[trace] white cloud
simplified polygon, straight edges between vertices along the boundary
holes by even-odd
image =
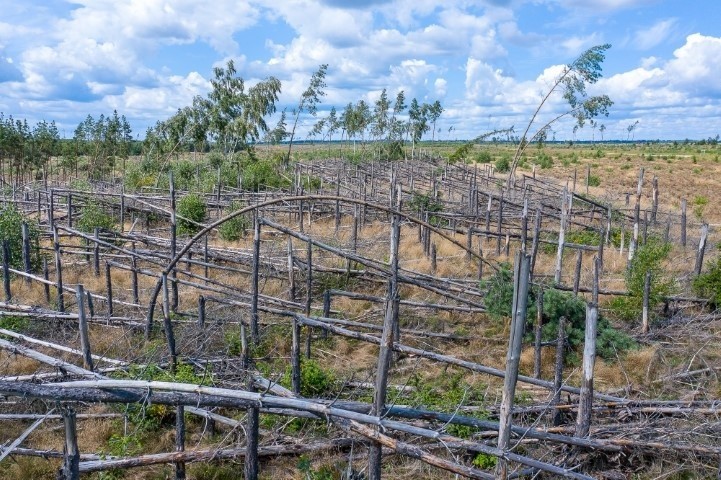
[[[637,31],[634,36],[633,42],[635,47],[641,50],[648,50],[664,42],[672,32],[676,23],[676,19],[666,19],[658,22],[652,26],[646,29]]]

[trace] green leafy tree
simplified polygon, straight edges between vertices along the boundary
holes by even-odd
[[[290,161],[291,150],[298,122],[301,114],[306,112],[315,117],[317,114],[318,105],[321,101],[321,97],[325,96],[324,90],[327,86],[325,80],[328,64],[322,64],[316,72],[311,77],[309,85],[302,94],[297,107],[293,111],[294,119],[293,126],[290,132],[288,150],[285,161],[286,163]]]
[[[613,103],[607,95],[587,96],[586,85],[595,83],[602,77],[602,69],[601,65],[605,58],[605,53],[611,47],[610,43],[592,47],[587,50],[571,63],[565,66],[537,107],[525,129],[516,149],[510,169],[507,182],[509,188],[515,177],[515,171],[528,144],[536,141],[537,137],[550,126],[562,118],[570,116],[576,120],[576,127],[583,127],[586,122],[601,115],[607,116],[609,108]],[[560,91],[569,109],[553,116],[531,135],[531,131],[535,128],[536,121],[541,111],[553,94]]]
[[[409,126],[408,130],[411,136],[412,144],[412,153],[411,157],[415,159],[415,152],[416,144],[420,142],[424,133],[428,132],[430,128],[429,123],[429,106],[425,103],[419,104],[416,98],[413,98],[409,110]]]
[[[429,105],[428,110],[428,119],[432,124],[433,128],[432,135],[432,141],[436,140],[435,139],[435,133],[437,120],[439,119],[444,110],[440,102],[441,101],[436,100],[433,104]]]
[[[269,129],[265,118],[274,113],[281,88],[281,82],[273,76],[259,82],[246,90],[245,81],[238,76],[233,61],[229,60],[226,67],[214,67],[214,77],[211,81],[211,90],[206,99],[194,100],[194,108],[208,116],[208,132],[211,138],[218,146],[221,152],[226,156],[239,150],[251,150],[253,146]]]

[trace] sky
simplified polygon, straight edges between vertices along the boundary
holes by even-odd
[[[283,83],[278,109],[295,107],[311,76],[321,64],[328,64],[326,92],[318,116],[362,99],[373,104],[384,87],[392,99],[401,89],[407,98],[429,103],[439,100],[444,108],[433,135],[438,139],[470,139],[494,129],[513,128],[521,133],[560,71],[591,46],[611,43],[603,67],[603,77],[587,90],[590,95],[607,94],[614,103],[608,116],[597,121],[605,126],[604,139],[703,139],[721,134],[721,0],[713,0],[373,0],[120,0],[28,1],[0,0],[0,112],[33,122],[54,120],[67,138],[85,116],[118,113],[127,117],[136,136],[143,138],[146,128],[191,104],[193,96],[207,94],[214,69],[233,59],[238,73],[249,85],[273,75]],[[600,131],[587,126],[574,133],[572,122],[560,120],[551,135],[559,141],[600,139]],[[563,100],[554,94],[541,111],[539,122],[565,111]],[[304,138],[315,119],[302,117],[297,138]]]

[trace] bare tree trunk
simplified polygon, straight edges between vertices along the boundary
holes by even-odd
[[[74,410],[70,408],[65,408],[62,413],[65,429],[64,461],[60,471],[58,473],[58,478],[62,480],[80,480],[79,471],[80,455],[77,442],[76,423],[76,415]]]
[[[400,233],[400,218],[394,214],[391,220],[391,231],[390,252],[391,274],[388,285],[388,295],[386,301],[386,308],[377,367],[374,405],[372,413],[382,417],[385,413],[385,406],[388,376],[393,349],[394,335],[398,321],[399,294],[398,283],[398,274],[399,258],[398,254]],[[369,452],[369,479],[376,480],[381,479],[381,445],[377,443],[372,443]]]
[[[513,404],[518,374],[523,334],[526,318],[529,281],[530,257],[519,250],[516,256],[514,271],[514,287],[511,329],[506,364],[503,393],[499,417],[499,425],[498,448],[503,451],[509,450]],[[508,475],[508,465],[504,458],[499,460],[496,472],[499,478],[506,479]]]

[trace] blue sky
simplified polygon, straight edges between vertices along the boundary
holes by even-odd
[[[606,94],[614,101],[610,116],[599,121],[606,126],[605,139],[626,139],[628,125],[638,121],[634,138],[655,139],[707,138],[721,133],[721,0],[529,0],[439,1],[421,0],[217,0],[208,3],[195,0],[119,0],[30,1],[0,0],[0,112],[30,121],[55,120],[68,137],[85,116],[111,113],[115,109],[128,118],[136,134],[192,102],[193,96],[207,94],[212,68],[234,59],[239,75],[251,83],[272,75],[283,81],[280,108],[295,106],[312,73],[323,63],[329,64],[323,109],[338,108],[362,99],[372,103],[384,87],[393,98],[399,90],[421,102],[440,101],[445,110],[438,123],[437,138],[469,139],[494,128],[523,128],[560,69],[592,45],[611,43],[604,66],[604,76],[589,92]],[[554,129],[558,140],[573,139],[572,124],[561,122]],[[587,127],[576,133],[577,139],[599,138],[599,132]],[[563,111],[562,100],[553,98],[544,114]],[[312,125],[312,118],[302,119],[301,138]]]

